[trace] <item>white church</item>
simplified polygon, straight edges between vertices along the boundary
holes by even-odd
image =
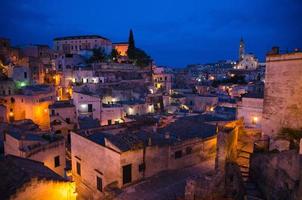
[[[244,70],[254,70],[258,68],[259,64],[258,60],[255,55],[251,54],[245,54],[245,44],[242,38],[241,38],[240,42],[239,51],[239,59],[238,64],[234,67],[235,69]]]

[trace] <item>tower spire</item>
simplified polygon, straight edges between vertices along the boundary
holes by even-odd
[[[243,58],[245,53],[245,44],[243,39],[242,36],[240,40],[239,51],[239,60],[240,62]]]

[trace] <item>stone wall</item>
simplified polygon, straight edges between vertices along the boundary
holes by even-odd
[[[276,136],[280,130],[284,127],[290,128],[297,129],[302,127],[302,52],[296,52],[296,53],[269,55],[266,59],[265,91],[264,96],[264,100],[263,121],[262,125],[263,133],[270,136]]]
[[[75,192],[75,186],[74,182],[55,181],[45,180],[32,179],[32,180],[24,185],[15,192],[17,193],[10,197],[10,199],[15,200],[23,200],[30,199],[34,200],[43,199],[48,200],[46,199],[53,200],[51,199],[70,200],[76,200],[77,195]]]
[[[257,153],[253,154],[251,158],[250,175],[256,183],[258,187],[266,197],[266,199],[271,200],[296,200],[301,199],[302,195],[301,179],[302,165],[302,157],[294,150],[289,151],[285,151],[280,153]]]

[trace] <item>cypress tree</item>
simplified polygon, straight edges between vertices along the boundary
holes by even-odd
[[[128,47],[127,54],[129,59],[134,59],[135,55],[135,43],[132,29],[130,29],[128,43]]]

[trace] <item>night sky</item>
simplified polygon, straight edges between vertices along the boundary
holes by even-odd
[[[204,1],[200,0],[115,0],[68,0],[0,0],[0,36],[10,38],[14,45],[37,44],[48,44],[52,46],[52,38],[62,36],[84,34],[97,34],[109,38],[114,42],[127,41],[130,27],[134,32],[136,46],[141,48],[151,55],[158,65],[165,65],[175,67],[182,67],[192,63],[203,63],[226,59],[237,59],[239,41],[242,35],[246,43],[247,52],[252,52],[263,61],[267,51],[275,44],[283,49],[292,49],[296,47],[302,48],[302,0],[252,0],[248,1],[242,0],[233,1],[221,0]]]

